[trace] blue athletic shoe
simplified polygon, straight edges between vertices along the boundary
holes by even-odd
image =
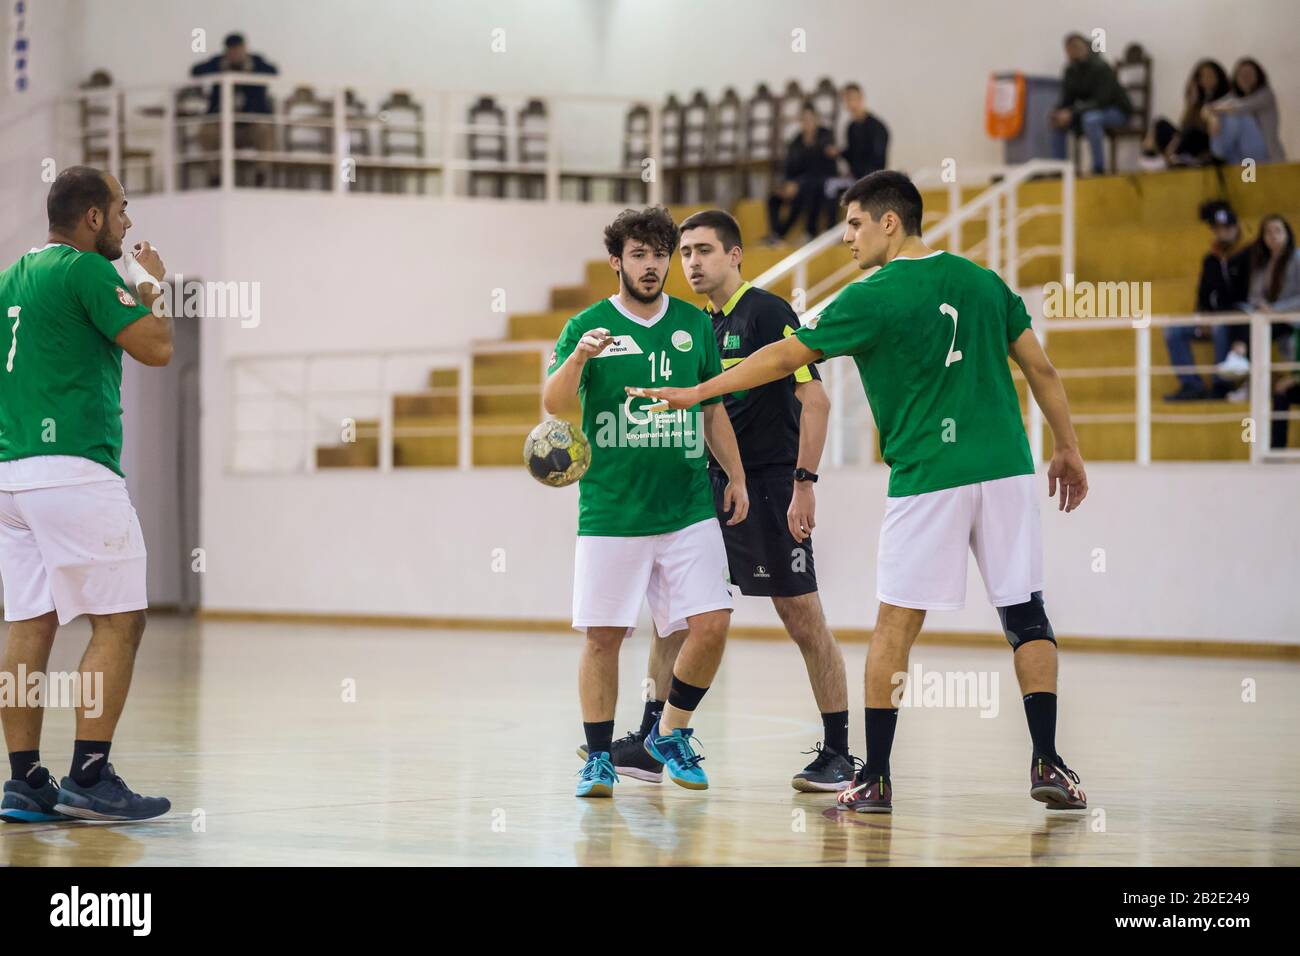
[[[614,784],[619,779],[608,752],[598,752],[589,755],[587,760],[579,775],[580,779],[575,790],[575,797],[612,797]]]
[[[171,809],[170,801],[163,797],[146,797],[131,791],[122,778],[117,775],[110,763],[102,769],[100,780],[91,786],[81,787],[70,777],[63,777],[55,808],[58,812],[84,821],[113,822],[141,821],[161,816]]]
[[[10,780],[5,783],[3,789],[4,796],[0,806],[0,820],[10,823],[34,823],[63,821],[69,819],[56,811],[55,806],[59,793],[59,788],[51,775],[42,787],[34,788],[22,780]]]
[[[645,749],[655,759],[661,762],[673,782],[687,789],[704,790],[709,786],[707,777],[699,765],[704,756],[694,752],[692,738],[693,730],[689,728],[677,728],[670,735],[660,736],[658,722],[646,738]]]

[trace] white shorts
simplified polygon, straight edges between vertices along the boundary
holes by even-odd
[[[577,536],[573,606],[573,627],[582,631],[589,627],[625,627],[630,635],[637,622],[643,601],[648,601],[658,634],[663,637],[686,628],[688,617],[709,611],[734,608],[728,584],[727,556],[718,520],[711,517],[674,532],[657,535],[631,537]]]
[[[142,531],[123,479],[118,478],[77,485],[0,492],[0,579],[3,583],[5,621],[27,620],[57,610],[60,626],[83,614],[106,614],[146,609],[146,552]]]
[[[1035,475],[1021,475],[910,496],[886,498],[886,511],[880,535],[877,574],[877,594],[879,601],[902,607],[928,610],[955,610],[964,607],[968,565],[968,550],[973,551],[992,606],[1005,607],[1027,602],[1033,592],[1043,590],[1042,536],[1038,501],[1034,493]]]

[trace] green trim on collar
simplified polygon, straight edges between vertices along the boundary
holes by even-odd
[[[751,288],[751,284],[747,281],[742,281],[741,285],[725,304],[722,308],[721,313],[724,316],[728,316],[745,292]]]

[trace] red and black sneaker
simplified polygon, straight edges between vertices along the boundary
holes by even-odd
[[[837,810],[851,810],[861,813],[892,813],[892,785],[888,776],[874,773],[868,776],[864,766],[855,773],[851,786],[837,794]]]
[[[1031,784],[1030,795],[1033,799],[1044,803],[1047,810],[1081,810],[1087,808],[1086,795],[1080,783],[1078,774],[1066,766],[1062,758],[1058,754],[1054,760],[1036,756],[1031,764]]]

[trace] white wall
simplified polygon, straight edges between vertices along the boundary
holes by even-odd
[[[1129,41],[1141,41],[1155,59],[1155,110],[1175,117],[1180,113],[1183,84],[1195,60],[1212,55],[1228,66],[1241,55],[1254,55],[1268,70],[1283,110],[1282,138],[1292,156],[1300,155],[1300,10],[1293,0],[1254,0],[1236,7],[1214,0],[1100,0],[1071,4],[1023,0],[938,0],[920,5],[868,0],[754,0],[702,3],[685,0],[566,0],[494,2],[375,0],[231,0],[218,4],[205,0],[120,0],[111,4],[67,0],[74,12],[62,27],[73,39],[80,76],[101,65],[126,84],[176,82],[200,56],[190,51],[192,30],[206,29],[208,50],[216,52],[225,33],[237,29],[282,70],[314,81],[492,91],[601,92],[653,97],[702,87],[711,94],[735,84],[743,96],[761,79],[780,87],[791,77],[808,84],[823,76],[863,82],[870,102],[894,131],[892,164],[910,169],[937,164],[944,156],[975,164],[998,161],[1001,151],[983,132],[984,83],[989,73],[1011,69],[1057,76],[1063,65],[1061,39],[1066,32],[1105,29],[1108,55],[1117,56]],[[506,51],[493,53],[490,45],[494,28],[505,29]],[[806,52],[791,51],[794,29],[806,30]],[[141,24],[149,35],[148,55],[141,55]]]
[[[225,609],[567,620],[570,610],[577,490],[543,488],[519,469],[483,469],[467,475],[438,471],[261,478],[206,475],[203,541],[209,559],[203,587],[205,607]],[[1294,581],[1300,562],[1300,509],[1295,508],[1295,469],[1224,464],[1134,466],[1096,463],[1090,467],[1090,498],[1079,511],[1065,517],[1043,502],[1047,603],[1056,631],[1071,635],[1300,643],[1300,592]],[[813,538],[820,586],[831,627],[868,628],[874,620],[875,554],[888,473],[884,466],[827,472],[818,486],[818,527]],[[935,630],[995,632],[998,625],[972,564],[965,611],[931,613],[928,626]],[[735,623],[780,626],[768,600],[741,598]],[[494,549],[505,549],[505,572],[493,572]],[[1093,571],[1098,548],[1105,550],[1105,573]]]

